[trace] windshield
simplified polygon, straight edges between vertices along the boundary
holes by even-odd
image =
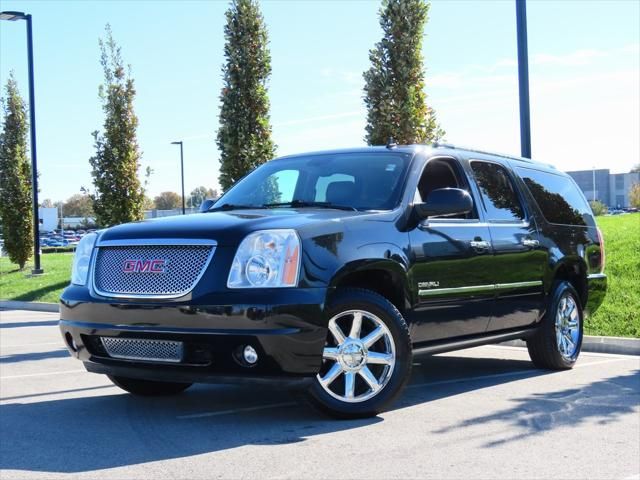
[[[314,206],[352,208],[360,210],[391,210],[398,204],[405,174],[411,157],[409,153],[389,152],[368,152],[362,153],[322,154],[275,160],[263,164],[240,181],[213,205],[212,209],[224,208],[259,207],[295,207]]]

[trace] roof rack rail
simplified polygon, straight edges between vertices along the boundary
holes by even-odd
[[[456,148],[455,145],[448,143],[442,142],[435,140],[437,141],[432,142],[432,146],[438,148],[438,147],[447,148]]]

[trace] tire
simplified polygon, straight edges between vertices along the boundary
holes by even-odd
[[[573,286],[568,281],[558,281],[554,285],[549,301],[548,308],[536,333],[526,341],[530,357],[535,366],[539,368],[555,370],[564,370],[572,368],[576,362],[580,353],[582,343],[584,315],[579,295]]]
[[[326,344],[323,354],[323,365],[307,393],[308,398],[314,406],[323,412],[337,418],[361,418],[373,416],[385,410],[399,396],[410,377],[412,362],[411,340],[407,324],[400,312],[386,299],[380,295],[364,289],[347,288],[337,290],[330,300],[327,310],[329,325]],[[360,332],[353,327],[360,317]],[[343,342],[337,341],[341,334]]]
[[[179,383],[155,381],[108,375],[108,377],[115,385],[132,394],[142,396],[166,396],[178,394],[190,387],[192,383]]]

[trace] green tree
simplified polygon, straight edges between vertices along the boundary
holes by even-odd
[[[640,208],[640,183],[636,183],[631,186],[630,193],[629,192],[630,203],[631,207],[636,208]]]
[[[266,28],[257,0],[233,0],[226,13],[225,38],[226,43],[224,50],[226,61],[222,69],[224,82],[221,94],[220,126],[217,136],[217,142],[221,155],[221,163],[219,181],[222,188],[226,190],[245,174],[274,157],[275,146],[271,138],[271,128],[269,118],[269,103],[266,83],[271,72],[271,62]]]
[[[597,200],[590,200],[589,203],[591,207],[592,211],[595,216],[601,216],[607,213],[607,206],[603,203]]]
[[[155,206],[154,200],[145,194],[144,200],[143,203],[143,208],[145,211],[148,210],[152,210],[156,207]]]
[[[190,192],[191,203],[193,207],[198,208],[205,199],[216,199],[218,196],[217,190],[212,189],[204,186],[200,186]]]
[[[74,194],[64,202],[63,211],[65,216],[76,217],[83,217],[85,218],[94,216],[93,205],[93,201],[88,195]]]
[[[369,145],[384,145],[391,137],[399,144],[429,143],[442,138],[445,133],[438,124],[434,110],[426,104],[426,99],[422,47],[422,41],[425,25],[428,19],[429,3],[424,0],[383,0],[379,14],[383,37],[369,53],[371,68],[363,74],[365,82],[364,99],[367,110],[366,140]]]
[[[5,249],[11,261],[23,269],[33,250],[33,225],[31,168],[27,153],[27,132],[28,126],[26,106],[20,94],[12,72],[5,87],[6,98],[2,100],[4,114],[0,134],[0,221],[2,228]]]
[[[106,226],[143,219],[144,192],[138,176],[141,155],[138,146],[136,132],[138,121],[134,111],[133,104],[136,92],[129,67],[125,68],[120,49],[115,42],[109,25],[106,25],[106,40],[100,39],[101,63],[104,73],[104,83],[98,88],[105,119],[102,132],[93,131],[96,153],[90,160],[95,191],[91,196],[98,224]]]
[[[162,193],[154,198],[155,208],[161,210],[168,210],[175,209],[181,207],[182,203],[182,197],[178,194],[174,192],[168,191]]]

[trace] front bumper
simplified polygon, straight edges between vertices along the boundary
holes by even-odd
[[[84,288],[71,286],[62,293],[60,309],[60,329],[71,355],[83,362],[88,371],[99,373],[145,379],[195,383],[221,383],[246,380],[271,383],[292,382],[313,376],[319,371],[327,332],[323,309],[327,290],[318,288],[306,289],[284,289],[255,292],[243,291],[208,295],[195,302],[140,302],[95,298]],[[168,340],[183,342],[183,357],[179,363],[115,358],[109,355],[103,345],[100,336],[133,339]],[[258,354],[258,362],[251,366],[243,362],[239,353],[247,345],[254,347]]]

